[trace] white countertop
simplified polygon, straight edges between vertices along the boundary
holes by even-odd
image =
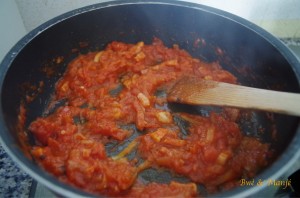
[[[0,0],[0,25],[1,29],[0,34],[0,61],[12,46],[22,37],[27,33],[48,20],[63,13],[85,6],[97,3],[108,1],[109,0],[29,0]],[[269,32],[280,38],[300,38],[300,1],[298,0],[246,0],[221,0],[182,0],[187,2],[197,3],[213,7],[232,13],[248,20],[265,29]],[[171,2],[177,0],[169,0]]]

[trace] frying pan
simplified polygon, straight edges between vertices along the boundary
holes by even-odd
[[[35,179],[43,184],[56,193],[67,197],[92,196],[79,189],[75,188],[61,182],[41,168],[24,153],[19,135],[20,131],[25,131],[28,124],[43,113],[54,91],[55,83],[62,75],[69,61],[81,54],[102,49],[109,43],[115,40],[130,43],[143,41],[147,44],[151,43],[154,36],[160,39],[169,47],[176,43],[196,58],[200,58],[208,62],[217,61],[227,70],[234,74],[242,85],[268,89],[292,92],[299,92],[300,65],[296,58],[285,45],[273,36],[257,26],[243,19],[233,15],[210,7],[184,2],[162,0],[153,2],[147,1],[130,0],[128,1],[117,1],[97,4],[72,11],[57,17],[43,24],[29,33],[16,44],[5,57],[0,68],[0,86],[1,90],[0,109],[1,140],[4,148],[14,161]],[[270,143],[275,155],[272,163],[264,170],[259,173],[255,178],[264,180],[277,179],[287,171],[299,158],[300,137],[299,118],[290,116],[260,112],[247,111],[242,113],[242,118],[239,123],[242,130],[245,134],[259,138],[264,142]],[[232,196],[243,197],[253,195],[266,187],[239,187],[214,196]],[[25,95],[31,95],[32,102],[26,104],[26,122],[24,128],[18,127],[18,116],[21,102],[25,100]],[[175,111],[184,111],[206,115],[210,108],[172,105]],[[157,174],[149,171],[143,174],[149,175],[149,180],[156,179]],[[168,180],[168,175],[157,178],[163,182]],[[34,144],[33,137],[28,133],[29,144]]]

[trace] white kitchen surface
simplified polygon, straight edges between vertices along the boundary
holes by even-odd
[[[187,1],[206,5],[230,12],[253,22],[260,26],[266,27],[271,32],[281,37],[289,37],[296,36],[300,37],[300,0],[185,0]],[[22,16],[26,30],[29,31],[37,26],[53,17],[68,11],[88,5],[96,3],[103,2],[103,0],[29,0],[15,0],[19,8],[21,16]],[[171,2],[175,0],[170,0]]]
[[[1,0],[0,3],[0,55],[0,61],[10,48],[23,36],[30,31],[46,21],[54,17],[77,8],[97,3],[103,2],[108,0],[26,0]],[[300,0],[185,0],[190,2],[197,3],[217,8],[238,15],[262,27],[276,36],[282,38],[300,38]]]
[[[18,6],[14,0],[0,0],[0,62],[11,47],[21,38],[27,33],[19,12]]]

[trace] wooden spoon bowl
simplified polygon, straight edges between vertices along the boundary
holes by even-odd
[[[195,105],[202,105],[217,106],[232,107],[248,109],[260,110],[296,116],[300,116],[300,94],[268,90],[249,87],[226,83],[207,80],[195,77],[185,77],[181,79],[169,90],[167,100],[170,102],[174,102]]]

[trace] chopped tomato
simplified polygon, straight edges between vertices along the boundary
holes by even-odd
[[[236,77],[227,71],[223,70],[218,62],[208,63],[194,58],[176,44],[171,48],[166,47],[159,39],[154,39],[152,44],[147,45],[143,42],[132,44],[114,41],[101,51],[87,53],[79,56],[70,62],[65,73],[56,85],[54,96],[43,116],[39,117],[30,124],[29,129],[36,139],[36,145],[31,148],[31,153],[39,164],[46,170],[65,182],[97,195],[137,197],[193,197],[201,195],[197,190],[197,184],[206,186],[209,192],[215,192],[220,189],[233,188],[241,177],[252,177],[266,165],[270,147],[253,138],[243,136],[237,123],[239,111],[227,108],[220,114],[213,113],[208,117],[183,113],[173,113],[166,103],[166,94],[157,94],[165,91],[180,78],[184,76],[193,76],[204,79],[236,83]],[[185,177],[191,182],[187,183],[180,183],[173,181],[164,184],[157,182],[148,183],[139,177],[139,173],[148,168],[167,170],[176,175]],[[176,120],[176,116],[188,123],[185,132]]]

